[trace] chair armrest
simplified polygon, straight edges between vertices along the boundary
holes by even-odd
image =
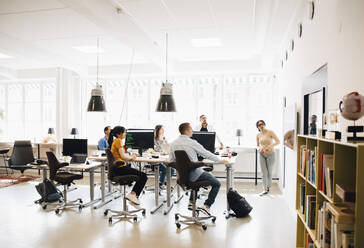
[[[191,167],[194,169],[201,167],[207,166],[207,164],[201,161],[197,162],[191,162]]]
[[[169,162],[171,163],[166,163],[166,165],[167,167],[176,168],[176,162]]]
[[[59,164],[59,168],[61,168],[69,165],[69,163],[67,162],[63,162]]]

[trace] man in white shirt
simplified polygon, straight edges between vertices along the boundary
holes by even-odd
[[[169,156],[169,160],[174,163],[175,159],[175,150],[184,150],[187,154],[192,162],[198,162],[198,155],[210,160],[223,163],[225,163],[228,161],[221,160],[215,155],[207,150],[200,144],[195,140],[191,139],[193,133],[193,129],[189,123],[182,123],[179,127],[179,131],[181,134],[177,139],[170,144]],[[213,204],[218,193],[221,185],[219,181],[210,173],[206,172],[201,168],[196,168],[189,173],[189,178],[192,182],[204,180],[207,180],[211,182],[211,189],[203,207],[199,209],[205,213],[205,214],[210,215],[210,208],[212,204]],[[192,210],[192,199],[193,197],[191,193],[190,198],[190,202],[188,206],[189,209]]]
[[[213,126],[212,125],[207,123],[207,119],[206,115],[201,115],[200,118],[200,124],[197,125],[194,130],[197,131],[215,132],[216,132]],[[223,149],[223,144],[218,135],[216,133],[216,137],[219,143],[220,147],[220,149]]]

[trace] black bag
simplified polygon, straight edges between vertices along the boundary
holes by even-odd
[[[228,194],[227,193],[227,198],[230,208],[234,211],[235,215],[235,217],[240,218],[248,216],[252,209],[253,209],[251,205],[247,202],[245,198],[240,195],[237,191],[230,188]]]
[[[63,196],[62,192],[58,189],[57,188],[50,180],[46,179],[42,182],[35,186],[37,191],[41,195],[41,199],[40,199],[35,203],[50,202],[48,203],[52,202],[59,201]]]

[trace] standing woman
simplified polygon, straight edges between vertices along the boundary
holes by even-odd
[[[275,160],[275,156],[274,149],[275,146],[280,144],[279,140],[275,133],[271,130],[265,128],[266,124],[263,120],[259,120],[256,124],[257,129],[258,128],[259,132],[257,136],[257,146],[259,150],[260,156],[260,163],[263,176],[262,175],[264,189],[260,196],[268,194],[272,183],[272,173]]]
[[[146,183],[147,179],[146,174],[135,169],[130,167],[131,166],[125,162],[128,161],[133,161],[137,158],[137,154],[130,155],[125,153],[125,147],[121,144],[123,144],[123,140],[126,136],[126,129],[121,126],[116,126],[110,131],[109,140],[108,138],[109,147],[111,147],[111,151],[116,161],[113,167],[111,168],[113,175],[117,176],[128,175],[135,175],[139,176],[139,180],[135,184],[132,190],[126,197],[126,199],[135,204],[138,205],[140,204],[139,200],[139,196],[143,189]]]
[[[154,149],[156,152],[165,153],[167,149],[166,150],[166,145],[168,145],[168,143],[165,138],[164,133],[164,127],[161,125],[156,125],[154,131]],[[165,164],[161,163],[160,166],[160,172],[159,185],[162,190],[164,187],[165,182],[166,174],[167,169]],[[172,167],[171,171],[171,175],[175,174],[174,173],[174,169]]]

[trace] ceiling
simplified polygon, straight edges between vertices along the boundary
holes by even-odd
[[[78,71],[93,71],[97,61],[95,53],[83,53],[73,48],[83,46],[95,46],[99,36],[100,46],[104,52],[99,55],[100,66],[125,66],[132,62],[135,66],[142,65],[145,69],[148,64],[155,70],[163,71],[165,62],[165,34],[168,33],[169,41],[169,68],[174,72],[206,70],[216,70],[220,68],[253,72],[270,72],[274,70],[281,43],[298,0],[130,0],[0,0],[0,52],[12,58],[0,58],[0,71],[13,71],[26,69],[62,66]],[[194,39],[218,39],[222,45],[215,47],[194,47],[191,42]]]

